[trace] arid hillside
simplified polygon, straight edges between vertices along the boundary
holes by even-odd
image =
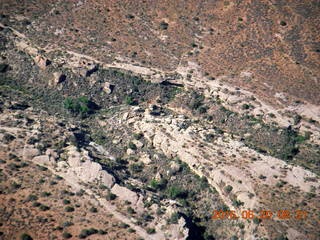
[[[89,1],[24,1],[2,0],[0,9],[3,23],[16,27],[48,51],[58,46],[94,57],[105,62],[121,59],[126,59],[140,65],[156,67],[166,71],[173,71],[190,61],[195,62],[200,66],[202,73],[210,78],[228,77],[223,80],[249,89],[274,103],[284,100],[276,98],[281,93],[287,94],[295,100],[306,101],[316,104],[320,104],[319,63],[319,19],[320,7],[318,1],[182,1],[107,1],[103,0]]]

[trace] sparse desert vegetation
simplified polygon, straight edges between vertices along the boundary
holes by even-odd
[[[269,239],[316,239],[319,235],[318,222],[319,218],[320,128],[318,48],[315,43],[317,39],[317,7],[314,1],[291,2],[227,1],[183,1],[165,2],[125,1],[28,1],[2,0],[0,8],[0,227],[0,239]],[[241,216],[237,219],[214,220],[212,214],[216,210]],[[267,210],[274,212],[273,218],[268,220],[247,216]],[[291,212],[291,219],[281,219],[280,209]]]

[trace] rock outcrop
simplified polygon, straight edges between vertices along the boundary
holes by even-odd
[[[112,86],[109,82],[105,82],[103,85],[103,91],[107,94],[111,94],[112,92]]]
[[[96,182],[104,185],[109,188],[110,188],[114,185],[115,181],[114,177],[110,174],[107,171],[103,170],[100,164],[92,161],[90,157],[89,158],[88,153],[86,150],[82,150],[82,152],[77,151],[76,147],[72,146],[68,148],[68,157],[69,155],[67,162],[69,165],[68,171],[70,174],[74,174],[80,179],[85,182]]]
[[[61,83],[66,80],[66,75],[60,72],[54,72],[53,75],[52,79],[49,81],[49,85],[53,87],[59,85],[57,84]]]
[[[121,186],[117,184],[116,184],[112,187],[111,192],[116,195],[117,195],[120,200],[124,201],[128,201],[133,204],[136,204],[138,200],[139,197],[138,197],[137,193],[134,192],[125,187]]]
[[[40,67],[40,69],[44,70],[45,69],[51,64],[51,61],[48,59],[40,55],[37,55],[34,59],[36,64]]]

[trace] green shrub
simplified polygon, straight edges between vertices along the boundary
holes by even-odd
[[[136,105],[136,101],[132,98],[134,97],[128,96],[126,96],[125,101],[126,104],[129,105]]]
[[[167,30],[169,25],[167,22],[163,21],[160,23],[160,29],[163,30]]]
[[[62,226],[64,228],[74,225],[74,223],[69,221],[67,221],[63,223]]]
[[[129,143],[128,147],[133,150],[137,150],[137,146],[132,142],[129,142]]]
[[[14,190],[15,188],[15,190],[20,188],[21,186],[22,185],[15,182],[14,181],[11,185]]]
[[[51,207],[41,204],[39,208],[40,210],[45,211],[49,210],[50,208]]]
[[[164,214],[166,212],[164,210],[159,207],[156,212],[157,216],[158,214],[159,216]]]
[[[243,104],[242,107],[243,110],[247,110],[250,109],[250,105],[248,104]]]
[[[129,166],[130,171],[134,172],[135,173],[141,172],[143,169],[144,165],[141,163],[134,163]]]
[[[301,135],[297,135],[295,138],[295,140],[297,143],[301,143],[307,140],[307,137]]]
[[[177,186],[172,186],[168,188],[168,193],[169,197],[173,199],[185,197],[186,195],[186,191],[182,189]]]
[[[105,185],[103,184],[101,184],[100,186],[99,184],[99,189],[105,190],[109,188]]]
[[[47,181],[43,178],[41,178],[38,183],[41,184],[45,183]]]
[[[140,140],[143,136],[143,134],[141,133],[134,133],[134,135],[133,135],[136,140]]]
[[[107,232],[105,230],[101,229],[99,229],[98,232],[98,234],[103,235],[107,234]]]
[[[49,184],[52,186],[52,185],[56,185],[57,183],[57,182],[52,180],[52,182],[51,180]]]
[[[64,179],[62,178],[64,177],[62,177],[58,175],[57,176],[56,174],[55,179],[59,181]]]
[[[276,187],[279,187],[280,188],[284,186],[287,182],[282,180],[280,180],[280,181],[276,183]]]
[[[224,189],[226,193],[230,193],[233,189],[233,187],[229,185],[227,185]]]
[[[98,233],[98,230],[93,228],[89,228],[91,229],[85,229],[81,230],[80,235],[79,233],[79,238],[82,239],[83,239],[91,235]]]
[[[110,192],[106,195],[106,199],[110,201],[111,200],[115,200],[117,196],[114,194]]]
[[[133,208],[129,206],[128,208],[127,206],[127,212],[130,214],[134,214],[135,212]]]
[[[147,213],[143,213],[141,216],[145,222],[151,222],[154,218],[151,214]]]
[[[4,73],[10,68],[8,64],[2,63],[0,63],[0,72],[3,73]]]
[[[120,229],[121,228],[126,228],[124,229],[131,227],[127,224],[122,222],[120,223],[119,224]]]
[[[41,204],[42,203],[36,202],[35,202],[31,205],[34,207],[39,207]]]
[[[80,189],[77,193],[76,191],[76,195],[79,196],[83,196],[85,192],[83,189]]]
[[[306,192],[306,198],[309,199],[317,197],[316,196],[316,194],[312,192],[308,192],[307,194]]]
[[[73,235],[68,232],[64,232],[62,235],[62,236],[64,239],[68,239],[72,237],[72,236]]]
[[[259,176],[260,179],[265,180],[266,178],[267,177],[261,174]]]
[[[261,221],[262,220],[256,217],[255,218],[254,216],[253,221],[255,224],[259,224]]]
[[[39,170],[43,171],[47,171],[49,169],[47,167],[39,165],[36,166],[40,169]]]
[[[175,212],[176,213],[173,213],[168,221],[169,223],[173,224],[177,224],[179,219],[179,214]]]
[[[238,225],[240,229],[244,229],[245,227],[244,223],[240,222],[242,223],[239,223]]]
[[[288,24],[286,22],[282,20],[281,22],[280,20],[280,25],[282,26],[286,26]]]
[[[10,134],[6,133],[5,133],[2,139],[4,140],[1,140],[5,143],[8,143],[14,140],[16,137]]]
[[[164,178],[163,178],[159,181],[158,181],[155,179],[153,179],[151,180],[149,185],[151,185],[149,186],[155,190],[161,190],[165,188],[167,184],[167,180]]]
[[[27,197],[26,201],[34,201],[38,200],[38,197],[35,195],[31,194]]]
[[[243,203],[242,201],[235,199],[232,200],[232,205],[236,207],[238,207],[242,205],[244,205],[244,201]]]
[[[73,98],[67,97],[64,102],[64,108],[71,112],[71,113],[76,115],[81,114],[79,115],[83,116],[87,115],[90,111],[89,101],[87,97],[83,96],[77,98]]]
[[[90,210],[90,212],[95,213],[99,212],[98,211],[98,209],[94,207],[91,207]]]
[[[198,45],[197,44],[193,42],[192,44],[191,42],[191,46],[194,48],[198,47]]]
[[[152,234],[156,233],[156,230],[153,228],[147,228],[146,230],[148,234]]]
[[[221,210],[225,211],[229,211],[230,210],[228,206],[224,204],[223,204],[221,208]]]
[[[202,94],[199,94],[195,92],[192,92],[191,95],[191,99],[189,105],[189,106],[191,109],[196,110],[198,109],[203,105],[204,97]]]
[[[70,200],[66,199],[64,199],[63,202],[64,205],[70,204]]]
[[[198,108],[198,112],[201,114],[203,114],[207,112],[208,107],[206,106],[202,106]]]
[[[275,114],[271,113],[268,114],[270,118],[275,118],[276,117]]]
[[[202,190],[203,190],[210,187],[210,186],[206,177],[204,176],[203,175],[200,179],[200,186]]]
[[[150,184],[151,188],[156,189],[154,190],[158,189],[159,185],[159,183],[156,179],[152,179],[150,182]]]
[[[41,197],[47,197],[51,195],[51,193],[47,192],[42,192],[41,195]]]
[[[288,240],[288,238],[284,235],[282,235],[278,237],[274,240]]]
[[[29,234],[23,233],[20,237],[21,240],[33,240],[33,239]]]
[[[71,206],[67,206],[66,208],[65,206],[65,211],[68,212],[72,212],[76,209],[75,208]]]

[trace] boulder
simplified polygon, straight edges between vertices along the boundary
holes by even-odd
[[[147,165],[151,163],[151,160],[149,154],[145,153],[141,155],[140,160],[141,161],[145,164]]]
[[[110,174],[103,170],[100,164],[88,160],[82,163],[81,162],[81,166],[75,167],[70,167],[68,170],[69,174],[74,174],[81,180],[86,183],[94,182],[97,183],[97,182],[106,186],[110,188],[114,185],[115,181],[114,177]]]
[[[111,94],[112,92],[112,88],[113,88],[111,84],[109,82],[105,82],[103,85],[103,91],[107,94]]]
[[[69,167],[68,171],[70,174],[74,174],[80,179],[85,182],[99,182],[110,188],[114,185],[115,181],[115,178],[110,174],[106,171],[102,169],[102,166],[98,163],[92,161],[88,154],[88,151],[83,150],[79,152],[76,147],[72,146],[68,148],[68,156],[69,154],[68,161]]]
[[[57,160],[58,156],[56,152],[52,149],[47,149],[45,154],[49,156],[50,160],[50,161],[54,161]]]
[[[128,111],[127,113],[126,111],[123,115],[122,120],[126,121],[129,115]]]
[[[53,74],[53,78],[50,80],[49,85],[51,86],[55,86],[62,82],[66,80],[66,75],[62,73],[58,72],[54,72]]]
[[[26,145],[23,150],[22,156],[23,160],[30,160],[34,158],[36,156],[40,154],[39,150],[30,145]]]
[[[144,110],[139,106],[135,106],[134,108],[133,106],[133,111],[135,112],[139,112]]]
[[[181,167],[178,163],[174,162],[171,162],[170,167],[170,171],[173,175],[174,174],[180,171]]]
[[[112,187],[111,192],[116,195],[117,195],[120,200],[124,201],[128,201],[132,203],[132,204],[136,204],[138,200],[138,196],[137,193],[134,192],[125,187],[121,186],[117,184],[116,184]]]
[[[135,139],[132,141],[136,146],[136,147],[140,149],[141,148],[145,145],[140,141]]]
[[[69,166],[72,168],[81,166],[81,156],[80,152],[77,151],[75,147],[71,147],[67,150],[69,150],[68,155],[69,153],[68,162]]]
[[[103,170],[101,171],[100,172],[101,184],[102,184],[109,188],[113,188],[111,187],[113,186],[115,182],[115,178],[110,174]]]
[[[68,166],[67,162],[65,161],[58,161],[57,164],[57,168],[61,171],[62,169],[64,173],[65,171],[65,170]]]
[[[94,75],[91,75],[88,79],[90,86],[93,87],[99,80],[99,76],[98,78],[97,74],[92,74]]]
[[[182,217],[180,217],[177,224],[174,224],[172,229],[171,230],[171,234],[172,232],[173,239],[178,239],[180,240],[187,239],[189,235],[189,229],[187,228],[185,219]]]
[[[51,64],[51,61],[50,60],[39,55],[37,55],[34,60],[35,60],[35,62],[41,69],[45,69],[47,66]]]
[[[80,178],[82,178],[85,180],[92,181],[98,178],[99,173],[102,169],[101,165],[95,162],[93,162],[88,160],[81,164],[81,168],[79,168],[81,172],[81,174]]]
[[[130,148],[128,148],[126,152],[128,154],[126,155],[131,155],[135,154],[135,151]]]
[[[155,176],[155,180],[159,181],[158,182],[162,180],[163,177],[162,177],[161,173],[157,172]]]
[[[98,66],[91,66],[91,67],[90,69],[87,65],[82,67],[79,70],[79,74],[83,77],[91,77],[94,73],[98,71]]]
[[[51,165],[52,161],[50,161],[50,159],[48,155],[39,155],[41,156],[37,156],[32,159],[33,162],[37,164],[43,165],[47,165],[47,166]]]

